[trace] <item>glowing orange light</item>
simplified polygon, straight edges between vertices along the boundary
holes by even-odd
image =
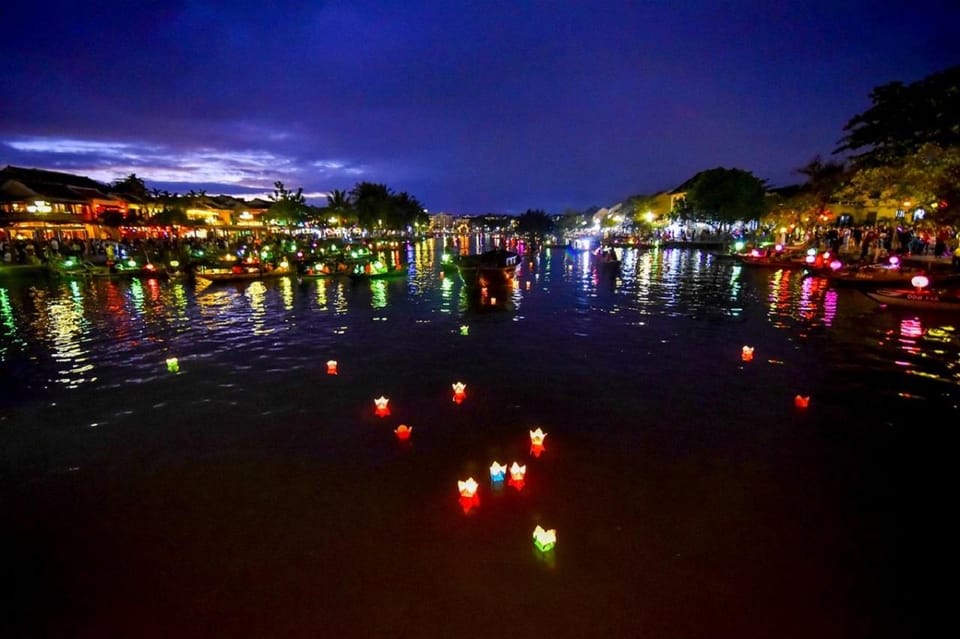
[[[458,489],[461,496],[466,497],[472,497],[476,494],[478,487],[477,482],[471,477],[464,481],[458,481]]]
[[[398,440],[403,441],[409,440],[412,433],[412,428],[404,424],[400,424],[394,431]]]
[[[453,392],[453,401],[458,404],[462,403],[462,402],[466,397],[466,385],[461,382],[457,382],[452,384]]]
[[[327,375],[338,375],[338,364],[336,360],[330,360],[326,362],[327,370]]]
[[[536,458],[539,458],[545,449],[544,445],[531,444],[530,450],[530,454]]]
[[[389,399],[382,396],[381,397],[374,399],[376,415],[380,417],[384,417],[390,415],[390,410],[388,405]]]
[[[512,477],[507,480],[507,484],[511,487],[518,491],[522,491],[525,485],[525,480],[521,478],[522,479],[516,479]]]
[[[795,405],[797,408],[806,409],[809,405],[810,397],[806,396],[796,395],[795,400]]]
[[[539,426],[535,431],[529,431],[530,438],[532,446],[538,446],[543,447],[545,438],[547,436],[547,432],[545,434]]]
[[[754,352],[754,347],[744,345],[742,348],[741,355],[742,361],[748,362],[752,361]]]
[[[926,276],[921,274],[914,276],[911,280],[911,284],[918,289],[927,287],[929,284],[929,278]]]

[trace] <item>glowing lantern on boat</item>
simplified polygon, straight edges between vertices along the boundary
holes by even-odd
[[[815,257],[817,253],[817,252],[816,248],[810,248],[806,251],[806,255],[810,257]]]
[[[747,362],[752,361],[754,351],[754,347],[743,345],[741,355],[742,361]]]
[[[893,266],[895,267],[899,266],[900,262],[900,261],[899,257],[895,256],[891,256],[889,259],[889,263]]]
[[[546,530],[538,525],[533,532],[533,538],[535,546],[542,552],[547,552],[551,550],[555,547],[557,540],[556,530],[552,529]]]
[[[778,244],[775,245],[775,251],[778,252],[778,253],[783,251],[783,245],[778,243]]]
[[[795,400],[795,407],[802,409],[806,409],[809,405],[810,397],[806,396],[796,395]]]
[[[412,432],[412,428],[404,424],[400,424],[394,431],[398,440],[403,441],[407,441],[410,437]]]
[[[816,262],[816,256],[814,255],[807,255],[805,258],[805,262],[808,264],[812,264]]]
[[[168,372],[175,373],[179,373],[179,367],[178,360],[176,357],[166,358],[166,363]]]
[[[466,396],[466,385],[461,382],[457,382],[452,384],[453,392],[453,401],[458,404],[462,403]]]
[[[929,278],[926,276],[921,274],[914,276],[911,280],[911,284],[915,287],[919,289],[927,287],[929,284]]]
[[[829,265],[831,269],[831,270],[836,271],[842,268],[842,262],[836,259],[831,261]]]
[[[545,434],[539,426],[535,431],[529,431],[530,438],[532,446],[536,446],[543,447],[545,438],[547,436],[547,432]]]
[[[761,255],[760,251],[757,249],[752,249],[750,252],[750,256],[753,257],[760,257]]]
[[[461,496],[466,497],[473,497],[476,493],[479,486],[477,482],[471,477],[464,481],[458,481],[458,489]]]
[[[330,360],[326,362],[327,372],[328,375],[338,375],[338,362],[335,360]]]
[[[511,466],[509,470],[511,479],[517,481],[523,481],[525,477],[526,467],[525,465],[521,466],[515,461]]]
[[[390,410],[388,405],[389,399],[382,396],[381,397],[374,399],[376,415],[380,417],[384,417],[390,414]]]
[[[497,483],[504,481],[506,472],[508,470],[506,466],[501,466],[498,462],[494,462],[490,467],[490,477],[492,482]]]

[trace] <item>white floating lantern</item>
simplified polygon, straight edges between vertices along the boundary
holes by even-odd
[[[552,529],[546,530],[538,525],[533,532],[533,538],[535,546],[542,552],[547,552],[553,549],[557,542],[556,530]]]
[[[459,492],[462,497],[472,498],[476,493],[479,486],[477,482],[471,477],[464,481],[458,481],[458,488]]]
[[[539,426],[535,431],[529,431],[530,438],[532,446],[539,447],[543,448],[544,444],[544,440],[548,433],[544,433]]]

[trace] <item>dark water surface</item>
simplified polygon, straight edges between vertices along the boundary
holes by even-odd
[[[357,283],[341,279],[220,284],[9,279],[0,281],[0,544],[5,586],[0,637],[57,637],[845,637],[912,636],[941,610],[931,580],[944,561],[952,492],[952,430],[957,426],[960,341],[950,318],[884,310],[861,294],[789,271],[754,271],[694,250],[627,251],[620,275],[599,274],[587,259],[552,249],[524,261],[516,289],[468,297],[457,278],[441,277],[430,241],[404,250],[412,274],[404,281]],[[493,461],[528,465],[523,489],[491,486],[488,468]],[[480,483],[479,505],[465,515],[458,500],[457,481],[471,476]],[[558,546],[548,554],[537,552],[530,536],[537,525],[558,530]],[[539,426],[549,433],[541,457],[530,455],[528,431]],[[452,382],[466,382],[468,398],[458,406],[450,396]],[[375,417],[373,398],[388,396],[393,415]],[[410,443],[397,442],[392,431],[400,422],[414,427]],[[741,362],[741,346],[755,346],[754,361]],[[794,408],[796,394],[811,396],[809,409]],[[339,361],[339,376],[325,374],[328,359]],[[166,358],[178,357],[180,373],[167,372]]]

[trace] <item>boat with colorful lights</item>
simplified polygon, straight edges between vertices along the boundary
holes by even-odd
[[[293,270],[283,263],[275,268],[268,265],[252,264],[237,265],[227,268],[201,268],[195,272],[195,278],[213,282],[232,282],[247,281],[281,277],[293,274]]]
[[[926,275],[919,275],[912,278],[913,288],[894,289],[890,288],[884,288],[862,292],[873,300],[885,305],[917,309],[943,311],[955,311],[960,310],[960,288],[956,287],[946,288],[928,288],[930,281]]]
[[[514,281],[519,263],[519,254],[503,249],[496,249],[477,254],[460,256],[457,262],[457,270],[465,285],[469,287],[481,287],[509,285]]]
[[[746,253],[737,254],[737,259],[745,266],[773,268],[803,268],[808,266],[806,248],[788,247],[779,247],[764,249],[755,248]]]

